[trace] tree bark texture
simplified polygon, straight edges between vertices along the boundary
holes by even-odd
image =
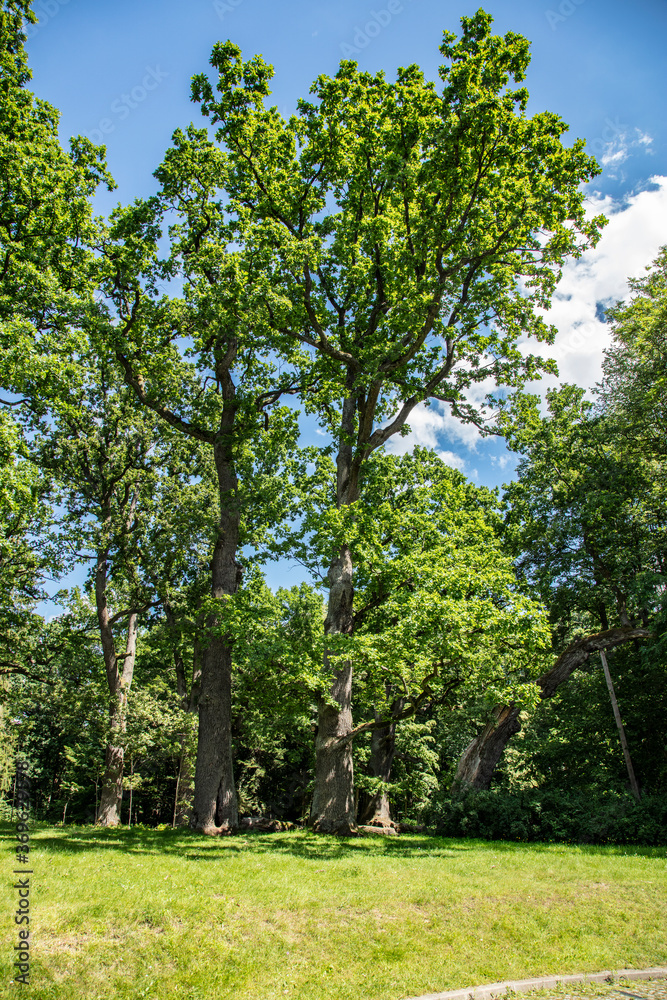
[[[338,665],[334,671],[330,691],[330,705],[324,698],[319,701],[314,790],[310,822],[315,831],[348,835],[355,833],[355,810],[352,742],[344,739],[352,730],[352,665],[348,662]],[[328,571],[329,593],[327,616],[325,622],[325,636],[353,633],[353,562],[350,547],[344,543],[332,560]],[[358,398],[352,391],[343,402],[337,462],[336,502],[339,509],[354,502],[358,496],[359,463],[353,459],[353,445]],[[348,385],[351,391],[355,375],[351,370],[348,374]],[[329,660],[325,652],[324,667],[329,670]]]
[[[495,769],[511,737],[520,731],[521,725],[519,720],[520,708],[513,705],[497,705],[493,710],[491,719],[467,747],[459,761],[453,784],[454,789],[462,790],[466,788],[488,789]],[[568,679],[575,670],[588,660],[591,654],[613,648],[630,640],[650,637],[650,632],[644,628],[623,627],[607,630],[574,640],[558,658],[553,667],[539,678],[540,698],[544,700],[552,697],[558,687]]]
[[[137,614],[131,613],[128,620],[126,650],[123,657],[118,657],[107,603],[108,550],[100,550],[97,558],[95,588],[97,613],[110,699],[110,736],[105,755],[105,770],[97,819],[99,825],[112,827],[119,824],[121,819],[122,789],[124,754],[121,737],[125,730],[127,699],[131,685],[136,654]]]
[[[231,703],[232,647],[225,635],[213,635],[206,643],[202,657],[201,686],[199,696],[199,724],[194,793],[193,827],[207,833],[231,832],[238,827],[237,795],[234,782],[231,733],[232,707]],[[220,522],[212,562],[212,596],[221,602],[236,593],[241,579],[241,571],[236,559],[239,541],[238,485],[229,438],[224,438],[213,447],[220,494]],[[215,627],[219,620],[214,617],[209,622],[209,627]]]
[[[318,709],[318,728],[316,740],[316,757],[314,793],[311,811],[311,824],[316,831],[346,835],[354,832],[355,818],[352,745],[351,741],[340,741],[352,731],[352,666],[348,661],[334,671],[330,696],[335,706],[320,698]],[[329,572],[330,589],[325,634],[350,634],[352,627],[352,608],[353,598],[351,553],[347,546],[342,546],[339,555],[332,562]]]
[[[371,750],[369,765],[369,772],[371,777],[378,778],[387,784],[390,780],[396,745],[395,735],[396,731],[396,722],[389,725],[372,731]],[[391,818],[389,797],[387,791],[378,791],[376,794],[363,796],[360,803],[359,816],[359,822],[365,825],[387,827],[395,827]],[[398,699],[392,706],[392,714],[399,714],[404,708],[404,699]]]

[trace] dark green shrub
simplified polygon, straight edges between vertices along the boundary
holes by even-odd
[[[560,841],[590,844],[634,844],[652,846],[667,846],[667,797],[647,794],[637,803],[629,793],[605,792],[596,797],[581,791],[541,790],[537,789],[513,793],[501,790],[469,791],[457,797],[445,799],[434,805],[428,820],[440,835],[498,840],[543,841]]]

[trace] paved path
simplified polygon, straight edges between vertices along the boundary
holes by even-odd
[[[603,971],[599,973],[548,977],[490,984],[446,992],[428,994],[410,1000],[487,1000],[504,995],[531,993],[531,1000],[601,1000],[667,1000],[667,966],[643,970],[631,970]]]

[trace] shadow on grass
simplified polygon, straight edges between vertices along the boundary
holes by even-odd
[[[579,845],[575,844],[451,839],[425,834],[403,834],[397,837],[370,835],[344,839],[303,830],[279,833],[242,832],[234,836],[211,837],[186,829],[162,830],[140,827],[107,829],[91,826],[77,826],[55,827],[36,822],[31,824],[32,849],[42,848],[51,853],[75,855],[85,851],[105,851],[139,855],[152,854],[174,855],[197,862],[218,861],[226,856],[241,854],[282,854],[320,862],[332,860],[382,856],[395,858],[454,857],[469,851],[493,854],[527,852],[532,854],[576,852],[589,855],[632,856],[664,859],[667,855],[666,848],[625,845]],[[13,851],[16,831],[10,823],[0,822],[0,846]]]

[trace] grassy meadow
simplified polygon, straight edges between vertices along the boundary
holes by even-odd
[[[536,975],[667,964],[667,853],[664,848],[591,847],[452,840],[413,835],[340,840],[298,831],[211,839],[188,831],[32,826],[31,985],[11,984],[17,891],[12,889],[14,829],[5,823],[1,829],[5,869],[1,901],[0,997],[31,996],[44,1000],[201,1000],[231,998],[238,1000],[392,1000],[487,982]]]

